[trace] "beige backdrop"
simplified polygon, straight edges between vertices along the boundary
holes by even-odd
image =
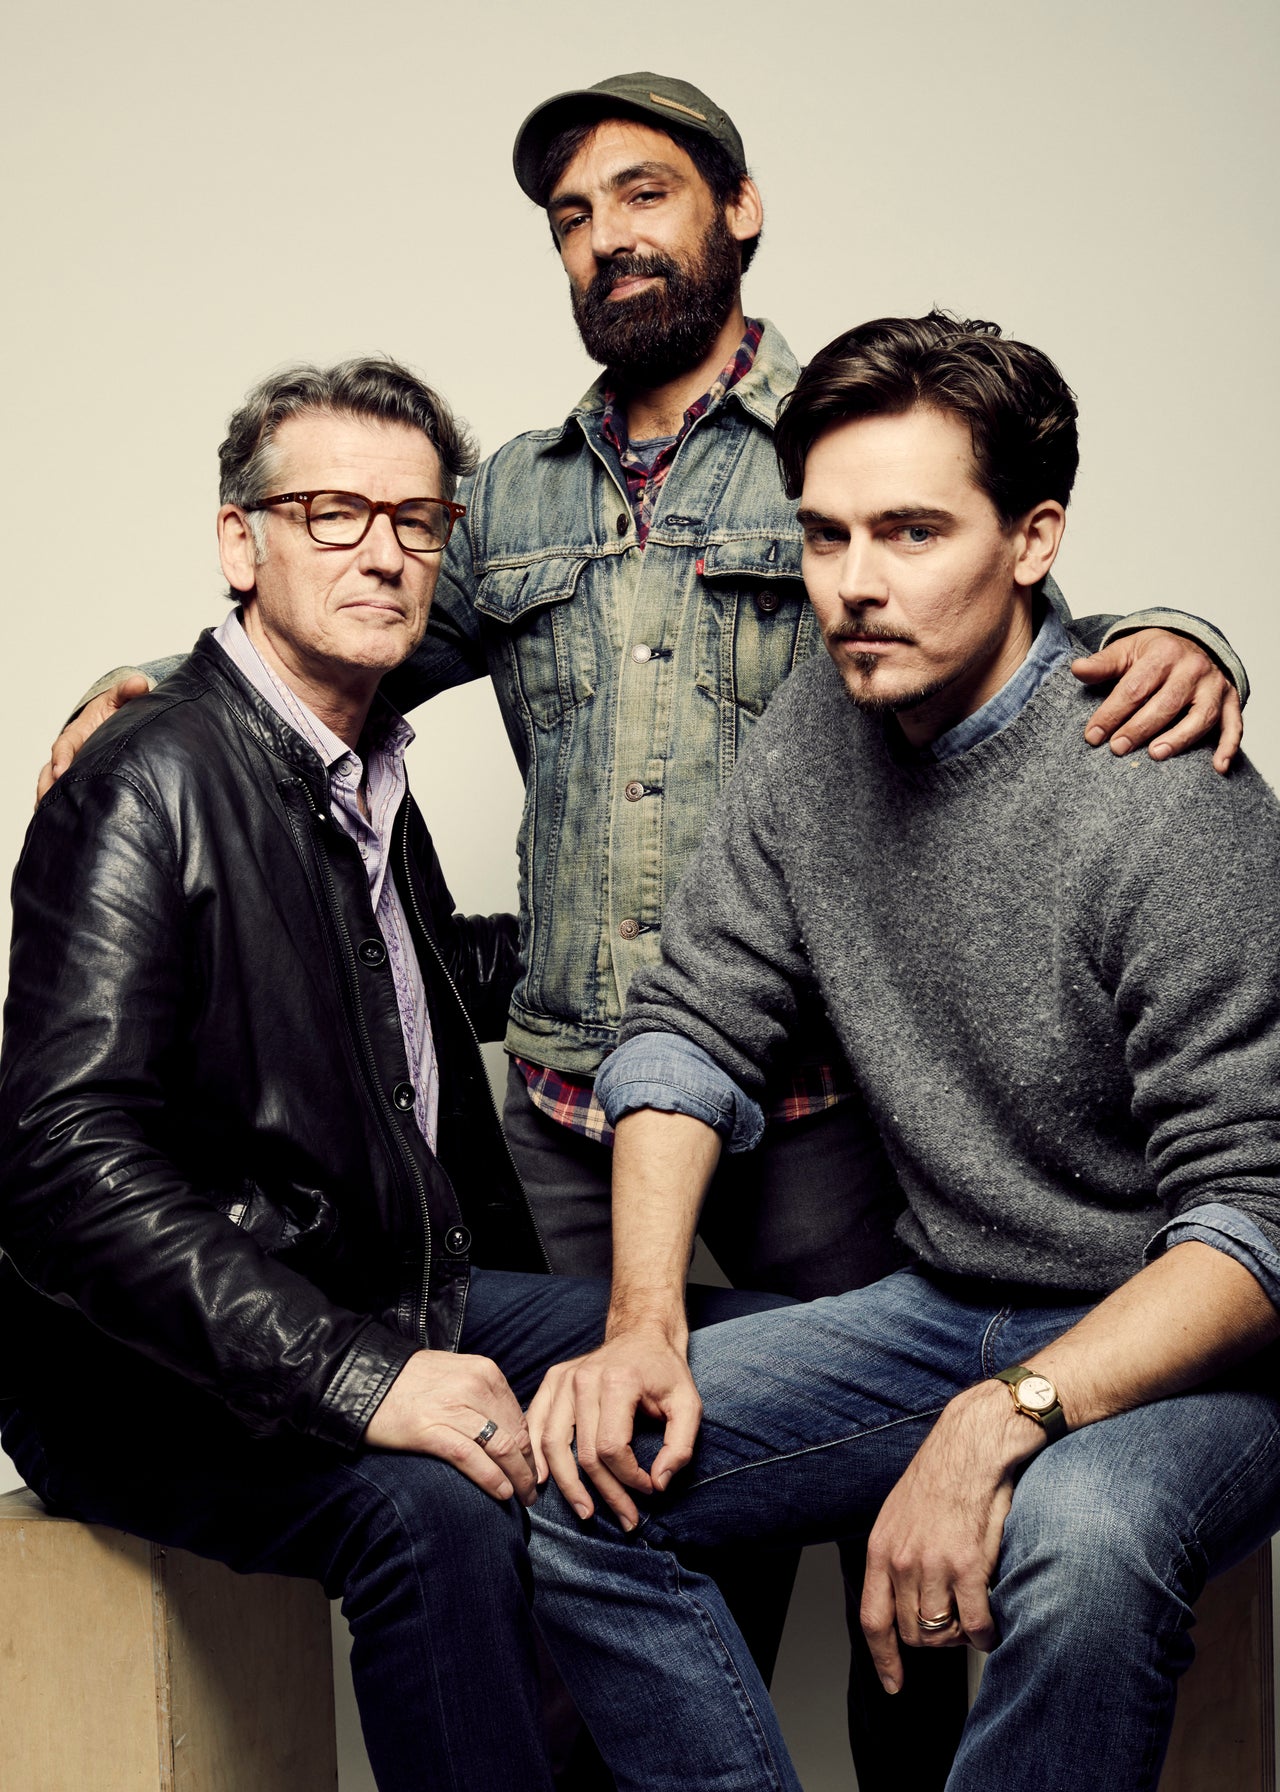
[[[67,705],[107,665],[181,648],[223,613],[214,549],[215,451],[227,413],[254,378],[283,361],[382,349],[413,362],[452,397],[490,449],[519,429],[560,419],[593,373],[575,338],[547,229],[513,183],[508,152],[516,125],[539,98],[641,64],[694,79],[729,109],[741,128],[768,210],[766,244],[748,282],[748,308],[779,322],[801,357],[859,319],[944,305],[1001,322],[1054,354],[1082,401],[1084,467],[1058,574],[1077,612],[1170,602],[1214,617],[1242,649],[1256,682],[1247,743],[1270,778],[1280,777],[1273,537],[1277,480],[1277,12],[1271,0],[972,0],[901,0],[872,7],[840,0],[605,7],[596,0],[472,3],[227,0],[220,6],[54,0],[12,11],[5,27],[5,492],[0,861],[17,857],[36,768]],[[443,698],[420,717],[411,771],[462,905],[492,909],[512,902],[519,787],[490,693],[481,685]],[[781,1699],[807,1785],[820,1791],[850,1784],[839,1744],[837,1625],[828,1561],[820,1556],[782,1667]],[[343,1792],[372,1785],[352,1743]]]

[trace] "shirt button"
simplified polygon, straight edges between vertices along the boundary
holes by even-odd
[[[396,1085],[392,1092],[392,1101],[396,1108],[402,1112],[408,1112],[413,1109],[415,1102],[415,1091],[413,1085],[407,1082],[403,1082]]]
[[[642,664],[651,660],[653,656],[653,650],[649,645],[641,643],[634,646],[631,651],[631,657],[634,662]]]
[[[633,802],[640,800],[646,793],[646,786],[638,780],[632,780],[625,785],[624,794],[628,801]]]
[[[455,1256],[464,1255],[469,1249],[471,1242],[471,1235],[467,1227],[460,1225],[449,1229],[445,1236],[445,1247],[450,1254]]]
[[[619,935],[626,940],[631,940],[637,937],[641,930],[639,921],[630,917],[623,920],[619,926]]]
[[[626,535],[629,525],[629,519],[626,513],[620,513],[617,518],[616,526],[619,536]]]
[[[357,955],[364,964],[373,967],[381,966],[385,962],[387,955],[383,941],[371,938],[361,942],[357,948]]]

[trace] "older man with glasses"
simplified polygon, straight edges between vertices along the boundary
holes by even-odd
[[[200,640],[180,673],[104,727],[34,816],[15,881],[13,951],[0,1078],[0,1289],[3,1445],[51,1508],[251,1569],[313,1577],[344,1602],[366,1747],[384,1790],[549,1788],[535,1668],[524,1511],[536,1492],[522,1405],[548,1365],[599,1339],[604,1286],[546,1277],[540,1244],[490,1098],[476,1040],[501,1034],[516,970],[515,919],[456,915],[425,827],[405,788],[404,753],[413,733],[376,687],[420,642],[471,449],[438,397],[395,363],[362,360],[325,371],[299,367],[262,383],[232,420],[222,455],[221,562],[238,607]],[[710,1295],[730,1312],[762,1301]]]

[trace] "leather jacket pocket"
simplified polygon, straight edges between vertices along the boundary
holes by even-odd
[[[244,1178],[232,1195],[215,1196],[216,1204],[268,1254],[280,1258],[311,1257],[330,1244],[338,1229],[337,1207],[321,1189],[294,1185],[267,1193],[253,1179]]]
[[[573,615],[571,603],[587,558],[556,556],[490,567],[478,583],[474,608],[490,622],[499,626],[502,643],[502,674],[507,688],[499,693],[501,701],[525,712],[537,728],[554,727],[568,711],[592,698],[597,688],[596,629]]]

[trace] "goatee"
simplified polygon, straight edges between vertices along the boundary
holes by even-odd
[[[688,371],[706,355],[737,300],[741,278],[741,248],[718,212],[702,241],[697,259],[687,266],[664,254],[634,255],[615,258],[593,278],[585,291],[571,290],[573,314],[588,354],[607,369],[618,387],[649,389],[662,385]],[[620,280],[633,277],[658,276],[658,283],[626,299],[612,300],[609,295]]]

